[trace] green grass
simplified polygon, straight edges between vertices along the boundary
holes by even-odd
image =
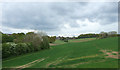
[[[116,53],[112,53],[112,55],[118,55]]]
[[[82,39],[74,39],[68,41],[70,42],[84,42],[94,40],[97,38],[84,38]]]
[[[50,49],[45,50],[33,53],[31,53],[15,57],[11,57],[7,59],[3,60],[3,68],[5,67],[9,68],[10,67],[15,67],[23,65],[29,63],[38,59],[40,59],[44,58],[46,60],[37,63],[37,62],[27,68],[51,68],[49,67],[56,68],[71,68],[69,67],[74,68],[117,68],[118,66],[118,60],[113,58],[105,58],[105,54],[100,51],[101,49],[103,50],[107,50],[118,51],[118,39],[117,37],[113,37],[111,38],[101,39],[91,40],[93,41],[79,42],[71,42],[73,41],[66,43],[64,43],[60,41],[59,40],[54,43],[62,43],[59,45],[53,46],[52,45]]]
[[[72,39],[67,41],[70,42],[77,42],[75,41],[80,42],[84,42],[94,40],[97,38],[85,38],[83,39]],[[58,40],[58,39],[52,44],[63,44],[68,43],[61,40]]]
[[[118,68],[118,60],[114,59],[109,59],[111,58],[105,60],[105,62],[102,62],[102,59],[101,62],[99,61],[93,63],[85,64],[77,66],[79,68]],[[104,60],[103,59],[103,61],[104,61]]]
[[[66,42],[59,40],[57,40],[53,43],[56,44],[62,44],[66,43]]]

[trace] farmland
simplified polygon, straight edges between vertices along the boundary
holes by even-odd
[[[90,38],[82,39],[70,40],[66,43],[59,40],[57,40],[52,44],[58,44],[56,45],[51,45],[50,48],[45,50],[34,52],[29,53],[18,56],[15,56],[7,58],[3,60],[3,68],[118,68],[118,37],[111,37],[109,38],[100,39]]]

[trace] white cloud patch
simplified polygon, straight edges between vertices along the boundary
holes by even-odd
[[[32,32],[36,30],[26,29],[19,29],[13,28],[2,26],[2,30],[0,31],[7,33],[22,33],[20,32],[24,33],[31,32],[32,30]]]
[[[92,22],[87,19],[83,20],[85,21],[77,20],[76,19],[76,23],[80,26],[79,27],[75,27],[75,28],[70,26],[69,24],[64,24],[64,26],[59,33],[62,33],[58,35],[59,37],[59,35],[64,36],[77,36],[81,34],[92,33],[100,33],[102,31],[108,31],[106,32],[113,31],[118,31],[118,27],[117,29],[118,25],[117,23],[116,23],[108,25],[104,25],[104,26],[99,24],[98,22]]]

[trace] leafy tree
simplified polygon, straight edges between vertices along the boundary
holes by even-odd
[[[35,33],[33,32],[30,32],[26,33],[26,35],[33,34]]]
[[[2,43],[11,42],[13,42],[14,38],[12,35],[4,34],[2,34]]]
[[[115,31],[111,31],[107,33],[109,34],[108,35],[111,37],[117,36],[117,32]]]
[[[2,45],[2,58],[4,58],[9,57],[11,53],[10,52],[10,48],[8,48],[12,45],[4,43]]]
[[[108,36],[107,32],[100,32],[99,37],[101,39],[109,37]]]
[[[56,36],[52,36],[50,37],[48,36],[49,43],[51,43],[55,42],[56,38]]]
[[[47,33],[41,32],[37,32],[39,33],[30,33],[26,34],[26,35],[22,40],[22,42],[29,43],[31,43],[33,46],[35,51],[42,50],[40,49],[45,49],[47,47],[51,47],[49,45],[48,38],[46,34]]]
[[[50,47],[49,45],[49,41],[47,36],[43,36],[42,39],[43,37],[43,44],[44,46],[40,49],[46,49]]]

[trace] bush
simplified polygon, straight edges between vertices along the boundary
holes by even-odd
[[[42,49],[46,49],[49,48],[49,43],[47,35],[44,35],[46,34],[39,32],[41,33],[31,33],[26,35],[22,42],[28,43],[32,43],[30,44],[34,47],[34,51],[38,51]]]
[[[19,55],[27,53],[29,50],[30,52],[30,50],[27,44],[25,43],[18,43],[16,46],[16,55]]]
[[[11,43],[3,43],[2,46],[2,54],[3,58],[4,58],[15,55],[19,55],[23,54],[34,51],[32,48],[32,45],[24,43],[17,43],[19,44]]]
[[[43,47],[40,49],[46,49],[50,47],[49,44],[48,37],[46,36],[41,37],[43,38]]]
[[[26,43],[28,47],[27,52],[27,53],[32,52],[34,52],[34,48],[32,44],[30,43]]]
[[[34,48],[34,51],[38,51],[41,50],[42,45],[43,46],[42,42],[42,38],[36,35],[31,39],[33,40],[28,42],[32,42],[31,43]]]
[[[50,37],[48,35],[48,39],[49,43],[51,43],[55,42],[56,38],[56,36]]]
[[[9,46],[10,50],[10,54],[13,55],[17,54],[16,53],[15,49],[16,51],[16,45],[18,44],[12,43],[8,43],[10,42],[6,43],[7,44],[11,45]]]
[[[68,42],[68,39],[64,39],[64,42]]]
[[[12,45],[4,43],[2,45],[2,57],[5,58],[10,56],[10,46]]]

